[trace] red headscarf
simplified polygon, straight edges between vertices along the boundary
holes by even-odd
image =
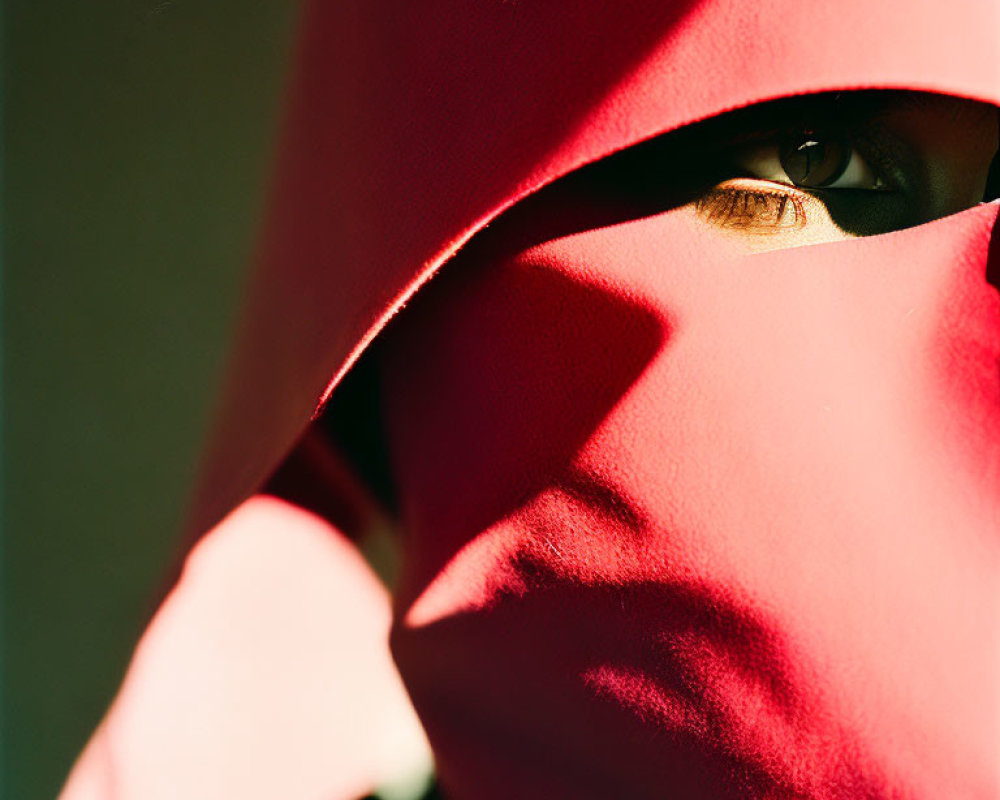
[[[198,492],[190,527],[200,533],[255,490],[287,453],[318,405],[394,312],[467,240],[505,208],[565,173],[649,137],[733,108],[788,95],[834,89],[897,88],[939,91],[996,103],[1000,97],[999,8],[992,0],[960,0],[956,4],[846,1],[824,5],[776,0],[748,3],[735,0],[559,4],[494,1],[479,3],[438,2],[389,9],[372,2],[311,2],[304,8],[299,58],[262,253]]]
[[[705,239],[671,212],[509,247],[500,218],[495,235],[460,252],[391,333],[382,357],[383,397],[407,552],[394,633],[395,655],[435,748],[443,787],[450,798],[996,798],[1000,721],[997,560],[1000,530],[1000,399],[997,295],[984,278],[996,206],[984,206],[904,232],[749,257]],[[198,534],[255,491],[289,452],[320,404],[388,320],[444,263],[503,211],[562,175],[658,134],[751,103],[800,93],[857,88],[923,89],[1000,102],[1000,13],[993,2],[912,3],[707,0],[570,4],[496,1],[475,3],[312,2],[305,12],[300,62],[264,247],[191,525]]]

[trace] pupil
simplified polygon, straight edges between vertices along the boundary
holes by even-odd
[[[833,139],[825,139],[819,135],[807,133],[788,140],[779,148],[779,156],[782,168],[795,185],[814,188],[821,188],[835,182],[843,173],[848,165],[850,150],[844,143]]]

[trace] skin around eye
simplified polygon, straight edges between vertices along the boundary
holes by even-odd
[[[955,213],[982,201],[998,140],[997,106],[943,95],[915,92],[865,90],[804,96],[755,105],[685,127],[634,146],[572,172],[516,205],[506,216],[523,241],[536,242],[581,231],[584,227],[606,226],[666,213],[690,215],[690,224],[710,236],[724,236],[739,249],[753,252],[891,232]]]
[[[731,138],[716,137],[714,149],[703,152],[705,170],[713,159],[728,161],[730,171],[688,206],[700,222],[728,236],[752,252],[881,233],[915,225],[968,208],[982,199],[990,164],[998,145],[996,107],[948,96],[903,92],[857,92],[792,99],[719,118],[718,127]]]

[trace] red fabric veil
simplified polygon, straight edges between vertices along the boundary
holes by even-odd
[[[312,2],[305,11],[299,64],[263,249],[193,515],[192,532],[199,535],[253,493],[291,450],[321,403],[393,314],[450,258],[388,335],[380,368],[388,439],[401,501],[406,556],[393,633],[394,654],[433,744],[443,787],[451,798],[986,798],[999,796],[1000,713],[997,560],[1000,529],[1000,399],[997,295],[985,279],[995,204],[890,235],[747,257],[707,241],[671,212],[602,226],[577,225],[519,248],[478,233],[502,212],[562,175],[663,132],[761,100],[832,89],[909,88],[1000,102],[1000,11],[991,0],[936,2],[673,0],[669,2],[433,2],[426,3]]]

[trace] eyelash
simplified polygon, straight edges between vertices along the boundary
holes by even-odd
[[[735,186],[715,187],[695,201],[695,209],[705,220],[721,227],[751,232],[755,229],[771,230],[775,229],[794,230],[804,228],[807,222],[804,204],[801,198],[778,190],[751,189]]]

